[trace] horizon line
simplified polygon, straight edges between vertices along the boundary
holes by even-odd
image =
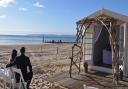
[[[53,34],[47,33],[49,34],[0,34],[1,35],[13,35],[11,36],[16,35],[22,36],[35,35],[77,35],[75,34]]]

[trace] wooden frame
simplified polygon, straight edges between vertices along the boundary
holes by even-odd
[[[73,77],[71,76],[72,72],[72,66],[75,65],[79,71],[80,73],[80,64],[78,68],[76,61],[74,61],[74,50],[75,46],[80,48],[81,50],[76,55],[77,57],[79,53],[83,53],[82,47],[83,43],[82,41],[81,43],[81,39],[83,42],[83,38],[85,35],[86,30],[87,30],[91,24],[95,25],[100,24],[104,25],[109,34],[109,39],[111,47],[112,53],[112,68],[113,72],[112,70],[113,76],[113,83],[117,85],[118,83],[118,78],[119,74],[118,76],[119,68],[118,63],[119,55],[118,57],[119,51],[119,50],[117,38],[117,34],[115,30],[113,29],[113,25],[116,24],[117,24],[117,20],[113,18],[103,14],[101,14],[101,15],[93,17],[94,18],[88,18],[83,20],[85,21],[81,21],[77,22],[77,26],[76,43],[77,44],[73,45],[72,50],[72,57],[70,57],[71,61],[69,73],[70,73],[70,77]],[[79,59],[76,60],[81,60],[78,62],[82,62],[81,61],[83,57],[83,55],[81,55]]]

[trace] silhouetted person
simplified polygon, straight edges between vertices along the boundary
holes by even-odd
[[[10,66],[16,65],[17,67],[17,68],[21,69],[22,74],[25,81],[26,83],[27,81],[27,89],[29,89],[29,86],[31,82],[33,74],[32,69],[31,63],[29,59],[29,57],[25,56],[25,49],[23,46],[20,51],[21,53],[21,55],[17,57],[16,58],[14,62],[6,66],[8,67],[12,67]],[[19,82],[20,76],[17,74],[16,76],[17,82]]]

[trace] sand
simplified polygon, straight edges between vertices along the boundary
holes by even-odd
[[[5,67],[8,62],[11,55],[12,50],[15,49],[18,51],[18,55],[20,55],[20,48],[24,46],[26,49],[26,55],[30,57],[30,60],[32,64],[34,75],[31,84],[31,89],[70,89],[83,89],[83,84],[85,84],[88,86],[92,86],[97,87],[100,89],[112,89],[113,84],[112,81],[112,75],[106,75],[106,74],[102,76],[101,73],[98,75],[94,72],[88,71],[91,73],[87,74],[83,73],[79,75],[76,73],[74,74],[76,79],[70,78],[68,73],[70,65],[70,61],[69,57],[70,57],[72,52],[72,48],[73,44],[68,44],[64,43],[66,44],[45,44],[41,45],[37,44],[29,45],[0,45],[0,67]],[[0,85],[0,89],[2,89],[4,88],[1,88],[2,84],[1,82],[4,82],[4,80],[0,79]],[[127,85],[126,88],[119,88],[122,89],[128,89]],[[80,71],[83,71],[83,67],[82,70]],[[69,88],[66,88],[67,86]],[[76,50],[78,51],[77,48]],[[64,87],[65,85],[66,87]]]
[[[31,88],[34,89],[68,89],[66,88],[65,88],[56,83],[52,82],[46,81],[47,78],[55,75],[61,73],[65,72],[69,70],[70,61],[69,56],[71,56],[71,48],[73,44],[44,44],[42,45],[34,44],[32,45],[1,45],[0,48],[0,66],[3,67],[1,66],[5,67],[5,66],[8,62],[11,55],[12,50],[14,49],[18,50],[18,55],[20,55],[20,51],[19,51],[22,46],[24,46],[26,49],[26,55],[30,57],[30,60],[32,64],[33,68],[34,75],[31,84]]]

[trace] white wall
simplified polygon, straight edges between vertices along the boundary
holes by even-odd
[[[92,57],[93,53],[93,33],[92,35],[94,27],[92,24],[87,30],[86,32],[88,33],[85,33],[84,43],[83,48],[83,59],[88,62],[89,65],[93,65],[93,59],[92,61],[93,57],[92,59],[93,55]]]

